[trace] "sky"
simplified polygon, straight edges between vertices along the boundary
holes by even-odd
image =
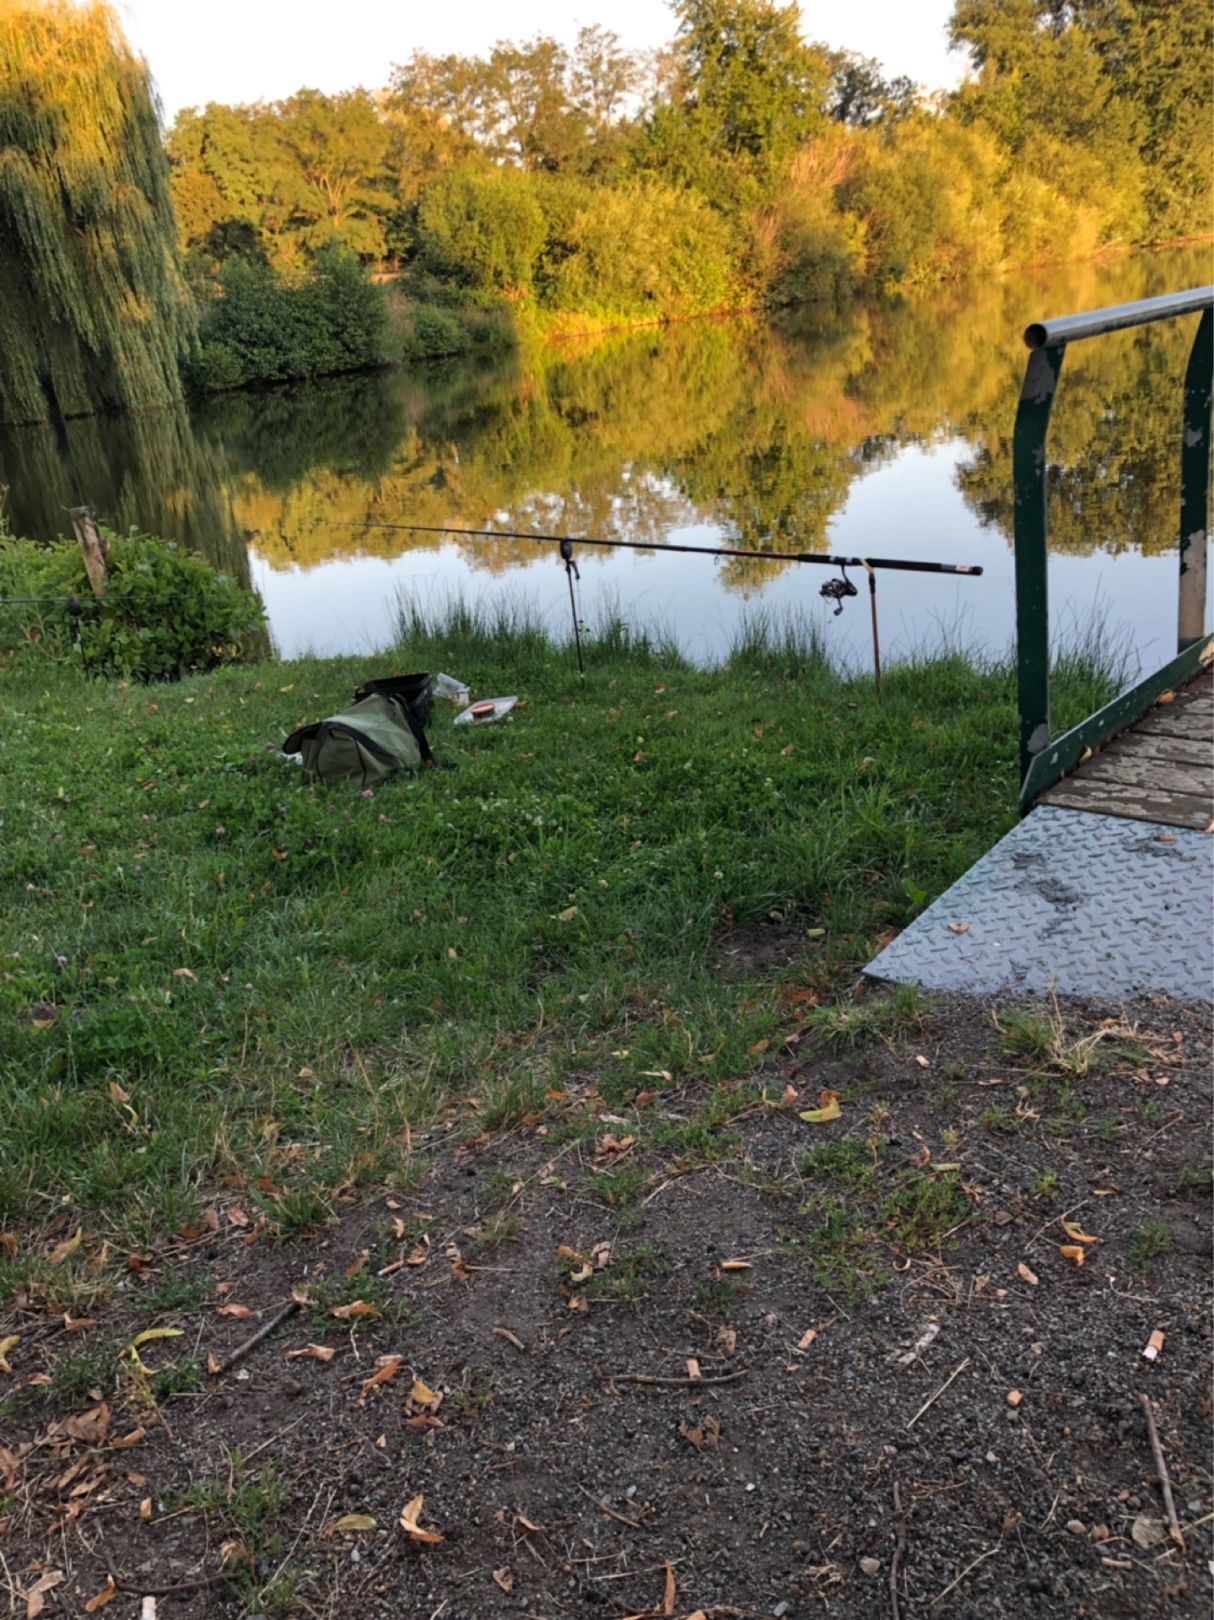
[[[432,53],[484,54],[497,39],[527,40],[546,33],[570,44],[580,27],[595,24],[614,30],[627,49],[646,50],[668,42],[674,27],[670,10],[659,0],[520,0],[507,8],[487,0],[444,0],[440,3],[401,5],[399,0],[208,0],[204,5],[184,5],[181,0],[117,0],[130,43],[146,57],[156,81],[168,124],[182,107],[279,99],[305,86],[331,93],[360,86],[375,90],[387,83],[391,68],[418,48]],[[963,59],[948,52],[945,29],[954,0],[849,0],[844,4],[802,0],[805,36],[879,59],[888,76],[905,74],[930,89],[955,86],[963,72]]]

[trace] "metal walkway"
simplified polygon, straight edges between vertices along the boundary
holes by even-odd
[[[867,974],[879,980],[919,983],[927,989],[985,994],[1055,992],[1113,1000],[1162,994],[1186,1002],[1214,1002],[1214,838],[1208,830],[1214,822],[1214,676],[1209,670],[1095,755],[1047,793],[1029,815],[868,965]]]

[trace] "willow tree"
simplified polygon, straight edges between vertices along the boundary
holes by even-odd
[[[163,151],[154,95],[146,65],[129,47],[109,6],[100,0],[0,0],[0,421],[25,422],[88,414],[104,408],[157,406],[180,395],[178,359],[193,338],[193,315],[179,270],[167,161]]]

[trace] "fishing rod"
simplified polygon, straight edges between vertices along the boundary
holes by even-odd
[[[399,523],[348,523],[330,522],[325,526],[358,529],[375,529],[493,539],[515,539],[549,543],[640,550],[656,553],[682,553],[777,562],[783,561],[839,567],[863,568],[951,575],[979,576],[984,572],[982,566],[932,562],[910,559],[847,557],[829,553],[765,551],[750,549],[702,546],[683,543],[659,543],[597,538],[585,536],[550,535],[532,531],[490,530],[434,525]]]

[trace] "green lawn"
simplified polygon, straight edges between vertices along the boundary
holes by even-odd
[[[272,662],[154,687],[88,682],[68,671],[14,666],[3,677],[0,797],[0,1216],[11,1228],[70,1210],[93,1232],[133,1245],[187,1225],[218,1175],[234,1176],[286,1231],[320,1221],[341,1189],[404,1171],[410,1137],[454,1099],[476,1098],[468,1129],[498,1126],[543,1104],[547,1090],[593,1082],[607,1103],[662,1082],[642,1075],[741,1077],[766,1061],[751,1049],[789,1027],[781,978],[812,986],[826,1003],[847,991],[884,930],[903,926],[1014,821],[1014,699],[1012,675],[951,658],[889,671],[880,703],[869,680],[846,681],[807,650],[740,650],[728,668],[703,673],[615,632],[592,644],[584,686],[568,653],[524,627],[479,627],[458,618],[446,632],[379,660]],[[517,691],[525,702],[510,720],[484,730],[452,729],[446,704],[435,710],[434,747],[455,769],[396,781],[369,798],[353,787],[308,788],[274,745],[300,721],[336,711],[368,672],[447,668],[483,695]],[[802,963],[744,981],[721,976],[715,955],[728,928],[771,921],[806,932]],[[1060,721],[1088,712],[1105,694],[1105,678],[1072,662],[1057,678]]]

